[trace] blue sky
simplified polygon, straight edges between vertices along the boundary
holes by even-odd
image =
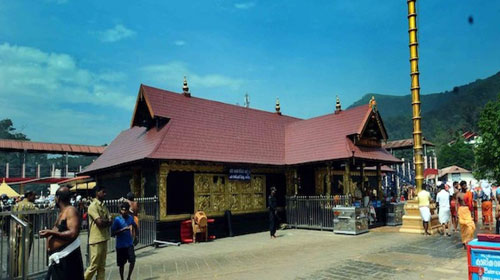
[[[404,0],[371,1],[367,0],[319,1],[151,1],[1,0],[0,5],[0,115],[0,119],[11,118],[16,127],[35,141],[62,142],[98,145],[111,142],[118,133],[129,126],[136,96],[141,83],[174,91],[181,91],[183,75],[187,75],[192,95],[233,104],[242,104],[246,91],[250,96],[250,107],[273,111],[276,97],[280,97],[282,113],[305,119],[334,111],[336,94],[340,97],[343,107],[350,105],[366,93],[409,94],[409,64],[407,6]],[[500,72],[500,1],[442,1],[421,0],[418,7],[421,81],[422,93],[435,93]],[[474,24],[468,24],[468,16],[473,16]]]

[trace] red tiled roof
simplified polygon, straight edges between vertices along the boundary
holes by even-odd
[[[169,124],[168,124],[160,130],[153,128],[148,130],[144,127],[133,127],[120,133],[110,144],[101,156],[83,170],[82,174],[92,171],[122,164],[150,157],[162,139],[164,134],[168,130]]]
[[[141,85],[140,93],[144,96],[152,115],[169,119],[168,123],[159,130],[155,128],[133,127],[121,133],[108,147],[104,153],[82,172],[86,173],[146,158],[158,159],[189,160],[280,165],[291,164],[351,157],[354,149],[356,157],[380,160],[386,162],[397,162],[398,160],[381,148],[363,148],[348,144],[350,140],[345,136],[360,133],[371,111],[367,105],[316,118],[305,120],[277,114],[194,97],[187,97],[181,94]]]
[[[30,151],[51,153],[59,153],[80,154],[85,154],[98,155],[102,154],[106,147],[104,146],[79,145],[73,144],[68,144],[48,143],[40,142],[24,141],[16,140],[0,139],[0,150],[11,150],[22,151],[26,150],[30,152]]]
[[[149,157],[161,159],[179,159],[226,162],[234,162],[272,164],[283,164],[285,149],[285,125],[299,119],[282,115],[198,98],[194,97],[186,97],[181,94],[172,93],[154,88],[143,86],[146,97],[153,110],[153,114],[169,118],[168,131],[158,149]]]
[[[356,107],[336,114],[331,114],[293,123],[287,126],[286,133],[286,164],[292,164],[324,160],[348,158],[352,157],[352,153],[347,141],[348,141],[347,135],[360,133],[364,123],[370,113],[369,105]]]

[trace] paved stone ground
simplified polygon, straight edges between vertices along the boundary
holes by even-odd
[[[461,248],[459,233],[455,233],[452,237],[440,236],[428,236],[398,233],[396,228],[385,227],[357,236],[337,235],[330,232],[306,230],[283,230],[278,232],[278,239],[270,240],[268,233],[260,233],[216,240],[208,243],[186,244],[179,247],[149,248],[137,251],[137,262],[132,279],[315,279],[467,279],[466,251]],[[108,256],[107,279],[119,279],[118,269],[115,262],[115,253]]]

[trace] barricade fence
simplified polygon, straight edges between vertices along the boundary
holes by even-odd
[[[337,205],[342,206],[351,206],[351,196],[347,195],[337,195],[333,196],[286,196],[286,214],[288,227],[295,228],[326,230],[333,230],[333,221],[334,217],[333,210]]]

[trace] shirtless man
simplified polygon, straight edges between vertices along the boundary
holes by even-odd
[[[83,279],[83,265],[79,239],[80,221],[77,209],[70,205],[71,194],[68,187],[63,186],[58,189],[55,196],[56,207],[60,209],[59,215],[55,225],[52,229],[41,230],[39,233],[41,238],[47,238],[46,242],[49,255],[49,266],[46,279]]]

